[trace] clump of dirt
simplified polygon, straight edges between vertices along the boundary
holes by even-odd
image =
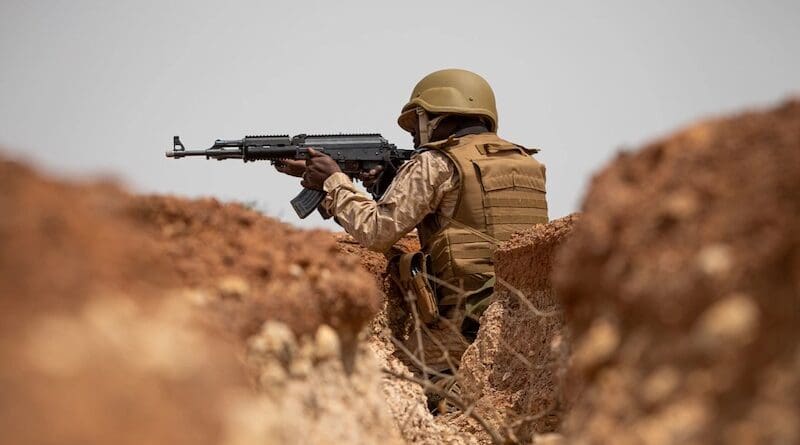
[[[194,287],[213,287],[224,297],[221,309],[231,316],[239,332],[245,337],[256,332],[267,318],[288,324],[297,335],[313,335],[319,325],[327,324],[347,339],[352,339],[380,308],[381,298],[369,275],[363,272],[354,258],[337,254],[339,249],[328,231],[300,231],[262,216],[237,204],[221,204],[214,200],[188,201],[176,198],[151,196],[134,198],[127,210],[133,219],[142,225],[142,230],[162,245],[164,258],[183,285]]]
[[[308,437],[318,442],[339,437],[350,443],[399,442],[397,431],[380,397],[363,397],[362,404],[342,414],[340,404],[371,392],[380,375],[357,346],[356,335],[380,308],[381,298],[372,276],[360,268],[357,258],[339,255],[334,239],[325,232],[301,232],[234,204],[222,205],[213,200],[189,201],[166,197],[134,197],[110,183],[75,185],[45,179],[15,162],[0,161],[0,320],[0,424],[6,440],[15,443],[172,443],[245,444],[253,437],[269,438],[262,443],[287,443],[277,438]],[[270,320],[297,338],[298,349],[306,352],[287,362],[264,354],[263,321]],[[267,391],[265,372],[290,364],[283,387],[307,386],[307,391]],[[344,435],[309,432],[316,418],[334,419],[351,429]],[[301,396],[292,407],[292,422],[276,407],[285,407],[286,397]],[[315,393],[313,378],[332,384]],[[302,347],[309,338],[319,340],[315,347]],[[242,367],[241,353],[247,350],[247,367]],[[350,374],[368,383],[352,384]]]
[[[537,226],[515,235],[495,252],[495,265],[497,280],[494,300],[481,319],[479,335],[463,356],[459,376],[462,397],[474,407],[475,412],[487,419],[502,435],[523,443],[529,443],[535,434],[556,431],[567,406],[561,392],[567,361],[567,344],[562,332],[564,320],[560,303],[551,286],[550,276],[556,251],[570,234],[577,217],[573,215]],[[455,422],[488,442],[488,437],[471,418],[459,414]]]
[[[574,338],[572,388],[583,388],[564,427],[572,443],[661,444],[717,444],[800,443],[800,260],[800,101],[795,100],[763,112],[752,112],[702,123],[632,154],[622,154],[594,179],[584,205],[584,215],[561,253],[556,271],[556,288],[565,305],[568,324]]]

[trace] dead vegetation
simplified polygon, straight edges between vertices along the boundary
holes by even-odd
[[[461,444],[493,443],[584,444],[800,443],[800,350],[797,345],[800,310],[800,102],[793,101],[771,110],[706,122],[631,154],[623,154],[593,180],[581,218],[569,217],[531,228],[497,249],[497,297],[484,316],[477,340],[468,346],[445,321],[438,329],[422,327],[386,274],[386,255],[366,251],[343,236],[321,231],[299,231],[236,205],[207,200],[131,196],[111,183],[76,185],[46,179],[18,163],[0,161],[0,425],[8,443],[187,443],[232,444],[310,443]],[[457,375],[441,374],[429,365],[438,359],[460,366]],[[394,249],[408,252],[419,248],[414,237],[405,237]],[[431,414],[425,391],[442,397]]]

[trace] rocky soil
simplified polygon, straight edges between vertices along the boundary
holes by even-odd
[[[800,183],[800,101],[791,101],[768,111],[748,113],[704,122],[635,152],[621,155],[595,178],[586,199],[583,217],[558,258],[555,286],[566,307],[566,321],[574,339],[570,391],[575,392],[574,405],[564,428],[573,444],[619,444],[800,444]]]
[[[467,407],[465,411],[440,402],[436,416],[430,412],[414,361],[401,346],[414,327],[402,296],[385,273],[388,255],[419,248],[414,236],[405,237],[387,255],[364,250],[344,235],[294,229],[236,204],[130,194],[112,183],[75,184],[46,178],[22,164],[0,159],[0,428],[7,443],[90,444],[192,443],[197,444],[357,443],[472,444],[497,442],[551,444],[800,444],[800,136],[800,101],[791,101],[775,108],[707,121],[618,158],[594,178],[581,214],[533,227],[497,248],[497,298],[484,315],[478,339],[464,352],[453,395]]]
[[[0,426],[8,443],[140,444],[145,443],[400,443],[400,436],[380,393],[380,378],[372,355],[356,337],[380,309],[381,295],[372,275],[360,267],[357,257],[339,254],[337,243],[328,232],[298,231],[235,204],[224,205],[212,200],[188,201],[174,198],[132,196],[110,183],[76,185],[49,180],[14,162],[0,163],[0,393]]]

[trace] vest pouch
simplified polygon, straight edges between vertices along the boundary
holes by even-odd
[[[547,207],[545,192],[545,185],[539,164],[527,156],[515,153],[508,156],[501,156],[472,160],[481,184],[485,223],[490,232],[495,232],[492,227],[503,226],[511,230],[503,230],[503,232],[512,232],[531,225],[548,222]]]
[[[403,292],[405,297],[412,300],[410,303],[415,305],[418,315],[423,323],[428,324],[438,321],[439,313],[436,298],[435,287],[429,277],[432,270],[430,256],[420,252],[414,252],[394,256],[389,261],[389,271],[391,276]]]

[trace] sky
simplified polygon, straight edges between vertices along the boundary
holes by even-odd
[[[300,226],[336,228],[315,214],[301,222],[288,203],[299,190],[299,180],[280,175],[266,163],[164,158],[174,135],[180,135],[187,148],[207,148],[216,139],[237,139],[250,134],[379,132],[401,148],[411,148],[411,138],[396,125],[397,116],[416,82],[430,72],[445,68],[465,68],[481,74],[494,88],[500,113],[499,136],[542,151],[536,157],[546,164],[551,219],[577,211],[592,175],[609,162],[620,149],[632,149],[704,117],[775,104],[790,95],[800,94],[800,3],[796,1],[494,1],[252,1],[0,1],[0,152],[66,178],[116,177],[134,191],[247,202],[269,215]]]

